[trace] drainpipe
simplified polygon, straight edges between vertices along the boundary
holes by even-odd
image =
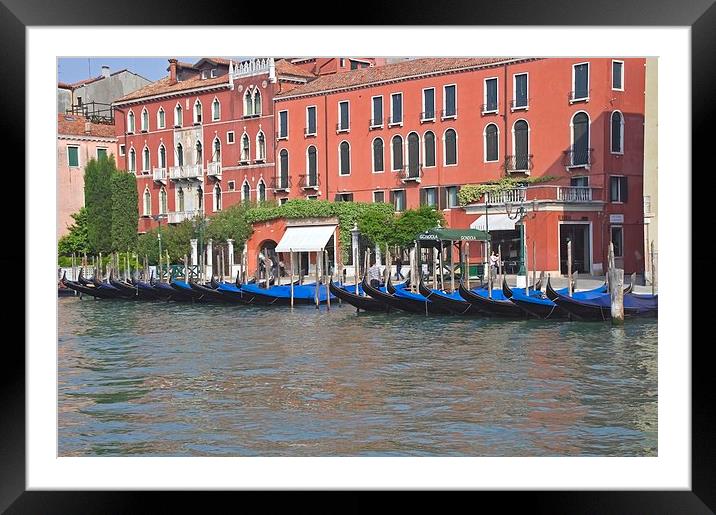
[[[328,150],[328,133],[327,110],[327,95],[324,95],[324,150],[326,167],[325,188],[326,200],[330,200],[329,197],[328,185],[329,177]]]
[[[508,137],[507,122],[507,111],[508,113],[507,104],[507,63],[503,63],[503,68],[503,115],[504,125],[503,129],[504,135],[504,159],[503,164],[505,167],[505,175],[507,175],[507,160],[508,150],[507,141]]]

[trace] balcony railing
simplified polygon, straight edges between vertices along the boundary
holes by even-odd
[[[170,178],[175,180],[180,179],[191,179],[198,178],[202,177],[203,173],[202,165],[183,165],[181,166],[174,166],[170,168]]]
[[[388,120],[388,124],[389,126],[396,125],[402,125],[403,123],[403,119],[402,115],[399,117],[389,117]]]
[[[305,190],[310,189],[318,189],[320,183],[319,179],[318,174],[305,174],[299,176],[299,183],[301,188]]]
[[[190,220],[199,215],[201,211],[197,210],[191,211],[176,211],[168,213],[168,220],[167,220],[169,224],[177,224],[182,222],[186,220]]]
[[[421,112],[420,115],[420,121],[421,123],[426,122],[430,122],[435,121],[435,111],[429,111],[427,112]]]
[[[511,111],[520,110],[525,110],[529,108],[529,100],[531,99],[523,99],[521,100],[511,100],[510,105]]]
[[[526,187],[507,189],[507,190],[487,192],[478,203],[493,205],[499,205],[509,203],[526,203],[555,202],[573,203],[594,202],[598,202],[602,201],[602,188],[567,186],[539,185]]]
[[[516,188],[500,191],[486,192],[484,198],[488,204],[503,204],[508,202],[512,203],[525,202],[527,197],[526,192],[526,188]]]
[[[217,177],[221,177],[222,171],[221,163],[219,162],[209,162],[207,165],[207,171],[206,175],[209,176]]]
[[[567,202],[575,202],[592,201],[592,188],[588,187],[564,187],[560,186],[557,190],[557,200]]]
[[[440,111],[441,119],[443,120],[448,119],[452,119],[457,117],[457,109],[451,109],[449,110],[442,110]]]
[[[382,128],[384,123],[383,118],[380,118],[376,119],[370,119],[369,122],[369,129],[373,129]]]
[[[423,173],[423,167],[421,162],[417,164],[407,165],[402,168],[399,172],[399,178],[402,183],[413,182],[420,183]]]
[[[283,177],[281,176],[271,178],[269,185],[275,192],[289,191],[292,181],[290,176]]]
[[[520,173],[529,174],[533,167],[532,154],[527,155],[507,155],[503,166],[508,173]]]
[[[588,168],[594,163],[592,162],[593,148],[587,149],[568,150],[563,152],[563,165],[567,168]]]
[[[165,182],[167,179],[167,168],[154,168],[153,171],[153,180],[159,182]]]

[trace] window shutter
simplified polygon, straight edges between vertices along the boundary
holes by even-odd
[[[627,182],[628,177],[623,177],[622,180],[622,192],[621,190],[622,196],[622,202],[626,203],[628,200],[628,180]]]
[[[426,204],[426,190],[421,188],[419,193],[420,195],[420,205],[423,206]]]
[[[441,209],[447,209],[448,207],[447,196],[447,188],[445,187],[440,187],[439,190],[439,197],[438,208]]]

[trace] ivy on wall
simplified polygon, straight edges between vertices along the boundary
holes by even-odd
[[[548,182],[558,179],[556,176],[542,176],[533,178],[532,177],[522,178],[504,177],[496,181],[490,181],[483,183],[462,186],[458,194],[459,205],[464,206],[468,204],[479,202],[483,195],[489,192],[499,192],[539,183]]]

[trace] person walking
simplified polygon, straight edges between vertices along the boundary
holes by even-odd
[[[395,259],[396,271],[396,280],[402,280],[405,278],[404,277],[401,272],[403,262],[402,261],[401,253],[398,253]]]

